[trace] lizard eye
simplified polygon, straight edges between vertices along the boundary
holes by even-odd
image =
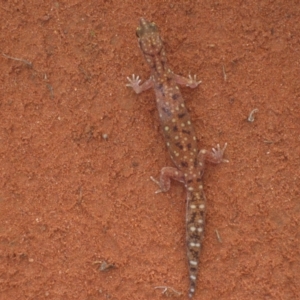
[[[139,37],[141,36],[141,31],[142,31],[141,27],[137,27],[136,32],[136,36]]]
[[[151,24],[150,22],[150,27],[151,27],[153,31],[158,31],[157,25],[153,22]]]

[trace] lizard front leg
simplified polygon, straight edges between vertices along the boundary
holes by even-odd
[[[153,82],[152,78],[150,78],[141,85],[140,84],[141,80],[140,80],[139,76],[135,76],[133,73],[132,78],[128,77],[127,76],[127,81],[128,79],[129,83],[125,85],[132,88],[138,94],[148,89],[153,87]]]
[[[203,81],[197,81],[196,76],[197,75],[192,76],[190,74],[189,77],[185,77],[175,74],[174,75],[174,76],[176,83],[183,86],[187,86],[191,88],[195,88]]]

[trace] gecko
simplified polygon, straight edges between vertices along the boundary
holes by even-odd
[[[127,86],[132,88],[138,94],[150,88],[154,89],[156,97],[156,103],[160,121],[166,145],[171,158],[176,167],[166,167],[162,168],[159,181],[151,177],[151,179],[160,187],[155,193],[166,192],[170,189],[171,179],[176,180],[183,183],[187,192],[186,211],[186,243],[190,285],[188,294],[191,299],[195,293],[197,276],[199,267],[199,259],[204,233],[206,206],[206,198],[203,189],[202,177],[204,172],[205,162],[217,163],[228,162],[223,156],[227,143],[221,148],[219,144],[210,151],[204,149],[198,150],[197,140],[190,116],[179,89],[178,84],[192,88],[196,87],[202,82],[197,80],[196,76],[190,76],[187,78],[174,74],[169,67],[166,56],[164,45],[157,26],[153,23],[141,18],[138,26],[136,32],[138,39],[139,46],[151,70],[151,77],[140,86],[141,79],[133,74],[132,77],[127,77],[129,82]]]

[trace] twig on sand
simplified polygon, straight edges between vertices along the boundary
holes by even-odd
[[[3,52],[2,55],[6,58],[14,60],[23,62],[24,63],[30,67],[32,67],[32,63],[26,60],[20,58],[16,58],[5,54]]]
[[[174,288],[166,286],[156,286],[158,287],[154,287],[154,289],[163,289],[162,294],[167,295],[165,296],[169,297],[173,296],[178,297],[182,295],[182,293],[175,290]]]

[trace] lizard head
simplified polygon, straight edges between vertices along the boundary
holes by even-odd
[[[159,30],[155,23],[148,21],[141,17],[140,23],[136,31],[136,35],[137,35],[140,47],[148,63],[153,67],[154,60],[158,58],[161,62],[165,61],[165,54],[163,42],[159,34]]]

